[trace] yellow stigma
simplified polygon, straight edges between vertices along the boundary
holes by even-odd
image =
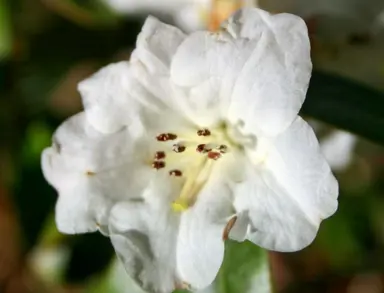
[[[173,211],[178,212],[183,212],[187,210],[189,206],[188,203],[185,202],[179,199],[177,200],[176,201],[172,203],[172,207]]]

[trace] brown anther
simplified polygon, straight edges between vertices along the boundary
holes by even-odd
[[[230,219],[224,229],[222,239],[225,240],[223,241],[228,240],[230,231],[231,231],[235,224],[237,220],[237,216],[234,216],[234,217]]]
[[[154,158],[157,160],[164,159],[166,156],[165,152],[161,151],[157,151],[155,154]]]
[[[96,173],[92,171],[88,170],[86,172],[87,177],[88,176],[94,176]]]
[[[170,172],[169,170],[169,175],[171,176],[180,177],[182,176],[182,172],[179,170],[171,170]]]
[[[197,135],[200,136],[207,136],[211,135],[211,133],[208,129],[204,128],[206,129],[201,129],[197,131]]]
[[[165,167],[165,162],[163,161],[155,161],[152,163],[152,167],[155,169],[157,169],[157,170]]]
[[[196,149],[197,152],[202,153],[206,153],[210,151],[212,150],[206,146],[208,145],[204,144],[199,144]]]
[[[173,147],[173,151],[177,153],[180,153],[185,151],[186,147],[182,145],[176,144],[174,144]]]
[[[216,160],[220,158],[221,156],[222,155],[218,152],[211,151],[209,152],[208,153],[208,158],[211,159]]]
[[[220,152],[221,153],[226,153],[228,149],[229,148],[225,145],[220,145],[218,148],[218,149]]]
[[[159,135],[155,138],[159,141],[163,141],[174,140],[177,138],[177,135],[170,133],[164,133]]]

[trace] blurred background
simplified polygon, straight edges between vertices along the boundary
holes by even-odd
[[[238,244],[228,242],[225,262],[214,285],[205,292],[216,293],[267,293],[263,289],[270,280],[275,293],[384,293],[384,0],[74,0],[0,0],[0,293],[89,292],[135,293],[142,292],[132,283],[116,260],[108,238],[95,234],[72,236],[61,235],[56,229],[54,221],[54,208],[57,195],[44,179],[40,169],[40,154],[43,148],[50,145],[52,132],[65,118],[82,110],[80,97],[76,89],[77,83],[106,64],[128,58],[135,45],[136,37],[146,16],[151,14],[188,32],[201,29],[216,30],[220,22],[240,6],[257,6],[274,13],[287,12],[296,14],[305,19],[310,33],[314,71],[307,98],[301,113],[312,125],[318,134],[322,149],[340,182],[340,202],[338,212],[331,218],[323,222],[318,236],[311,246],[297,253],[264,253],[248,243]]]

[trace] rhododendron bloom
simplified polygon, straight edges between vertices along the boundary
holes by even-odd
[[[65,121],[54,135],[53,146],[43,151],[42,162],[45,177],[59,192],[56,210],[57,227],[64,233],[81,233],[99,230],[110,237],[117,253],[127,271],[142,287],[151,292],[169,292],[176,288],[202,289],[212,283],[221,265],[224,254],[224,241],[229,238],[239,241],[247,239],[264,248],[279,251],[295,251],[309,245],[315,237],[321,221],[334,213],[337,207],[338,184],[322,154],[312,129],[298,114],[305,97],[311,73],[310,47],[305,24],[300,18],[287,14],[272,15],[259,9],[242,9],[228,19],[217,33],[202,31],[186,35],[178,29],[149,17],[143,27],[130,60],[108,66],[79,84],[85,111]]]

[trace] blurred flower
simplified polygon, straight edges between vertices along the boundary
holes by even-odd
[[[295,0],[293,3],[291,12],[295,13],[307,19],[309,18],[316,17],[317,27],[318,28],[317,33],[322,36],[333,40],[344,41],[350,38],[352,35],[368,33],[374,28],[375,21],[379,14],[384,9],[384,5],[383,1],[375,0],[367,2],[362,0]]]
[[[352,162],[354,155],[354,150],[358,140],[357,136],[350,133],[346,131],[336,129],[332,129],[328,132],[326,124],[319,121],[314,120],[310,120],[307,122],[311,125],[315,132],[319,137],[320,146],[321,150],[332,170],[337,171],[342,171],[348,168],[348,167]]]
[[[308,124],[297,115],[304,100],[312,68],[306,25],[300,18],[286,14],[273,16],[259,9],[245,9],[239,11],[225,23],[217,33],[202,31],[186,36],[179,30],[150,16],[145,23],[130,61],[109,65],[78,85],[86,111],[67,120],[55,133],[52,147],[43,151],[42,164],[45,177],[59,192],[56,214],[57,227],[64,233],[81,233],[99,230],[110,237],[117,253],[127,271],[142,287],[151,292],[168,292],[176,288],[202,289],[212,283],[221,265],[224,254],[224,240],[229,238],[240,241],[247,239],[267,249],[286,251],[299,250],[312,242],[322,220],[333,214],[337,207],[338,185],[321,153],[316,137]]]
[[[344,131],[336,130],[332,132],[332,133],[320,140],[320,146],[323,153],[326,159],[330,165],[332,169],[336,171],[340,171],[346,169],[352,161],[354,148],[357,142],[357,137],[354,135]]]
[[[171,15],[175,25],[188,32],[204,29],[208,27],[217,28],[219,24],[230,16],[233,12],[242,7],[249,6],[255,6],[257,0],[167,0],[163,1],[153,0],[143,0],[139,1],[135,0],[104,0],[112,9],[118,13],[125,14],[148,14],[152,13],[156,15]]]

